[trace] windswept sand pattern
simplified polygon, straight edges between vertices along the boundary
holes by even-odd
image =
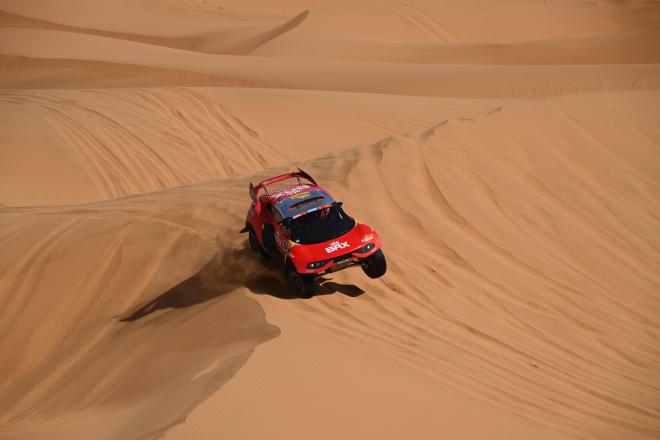
[[[420,136],[397,137],[342,155],[311,163],[317,173],[345,188],[341,195],[351,209],[369,212],[376,207],[381,216],[369,219],[387,239],[392,275],[365,288],[365,280],[357,282],[372,294],[348,308],[334,297],[294,306],[315,323],[325,326],[329,333],[397,358],[458,389],[583,438],[656,438],[660,433],[660,359],[656,341],[660,340],[660,277],[657,270],[660,256],[657,231],[660,227],[660,187],[653,177],[658,169],[657,141],[640,142],[635,148],[638,164],[623,163],[616,155],[617,138],[634,129],[613,114],[613,110],[639,115],[633,124],[643,132],[660,134],[650,112],[654,104],[637,105],[624,102],[598,110],[588,109],[568,100],[530,106],[514,104],[472,121],[449,121]],[[513,129],[516,120],[529,111],[534,113],[535,127],[527,130]],[[594,121],[607,121],[608,131],[596,140],[590,130]],[[497,152],[488,151],[487,144],[498,137],[507,137]],[[577,121],[559,134],[556,125],[567,118]],[[351,198],[357,193],[370,202],[367,209]],[[547,143],[556,145],[561,135],[566,149],[546,148]],[[588,160],[595,155],[601,158],[597,165]],[[650,171],[641,177],[636,170]]]
[[[99,90],[86,91],[82,94],[59,91],[38,94],[20,91],[6,92],[2,97],[3,112],[23,114],[26,119],[38,112],[45,120],[45,125],[37,128],[52,140],[45,148],[58,149],[85,174],[80,179],[89,179],[97,195],[95,199],[106,199],[234,175],[264,168],[285,162],[286,158],[262,141],[257,134],[220,104],[193,90],[187,89],[154,90],[137,89],[115,93]],[[29,175],[20,173],[10,187],[20,187]],[[11,204],[20,204],[21,200],[11,200],[12,194],[5,193],[4,199]],[[18,160],[12,167],[21,169],[29,164]],[[82,195],[79,201],[91,201]]]
[[[385,279],[370,282],[356,271],[337,275],[339,281],[354,282],[369,293],[349,302],[335,295],[275,306],[347,343],[383,354],[471,396],[581,438],[655,438],[659,432],[659,318],[658,235],[660,207],[656,154],[660,128],[653,119],[656,99],[641,99],[635,94],[600,96],[597,107],[583,106],[578,98],[563,98],[541,103],[511,103],[475,117],[441,122],[428,129],[310,161],[303,166],[328,185],[358,218],[367,218],[384,237],[391,270]],[[2,289],[7,339],[1,344],[22,353],[4,374],[6,396],[21,396],[17,401],[8,401],[10,433],[26,437],[51,415],[94,413],[84,420],[113,417],[103,402],[114,402],[102,380],[89,398],[82,399],[79,388],[56,392],[66,375],[116,356],[102,348],[120,338],[138,337],[108,318],[146,317],[159,310],[158,294],[195,273],[214,252],[216,233],[230,249],[241,249],[241,238],[230,233],[232,225],[240,225],[245,203],[245,179],[225,179],[219,182],[95,204],[64,208],[4,208],[3,246],[8,252],[1,278],[12,282]],[[229,256],[252,266],[240,276],[211,272],[219,284],[263,291],[278,285],[273,273],[261,272],[245,252]],[[65,265],[82,264],[80,286],[56,287],[57,265],[39,262],[49,254]],[[43,360],[18,347],[29,326],[36,352],[44,356],[43,343],[55,349],[64,339],[74,352],[53,351]],[[38,328],[31,326],[41,309],[32,310],[36,292],[53,302],[51,312]],[[210,308],[195,306],[185,313],[216,317],[224,303],[216,300]],[[184,409],[178,406],[155,421],[155,428],[163,429]],[[199,376],[208,358],[203,357],[177,378]],[[62,419],[61,433],[79,432],[87,425]],[[189,321],[170,305],[160,320]],[[618,138],[638,140],[624,157]],[[533,127],[516,128],[516,120],[533,114]],[[82,383],[92,383],[108,372],[94,368],[95,374]],[[42,381],[44,385],[29,393],[16,390]],[[63,315],[85,317],[62,327]],[[592,128],[605,122],[608,129],[596,135]],[[26,249],[24,236],[40,237]],[[279,170],[271,170],[251,177],[256,181]],[[77,245],[85,235],[96,244]],[[102,315],[108,324],[100,328],[94,324]],[[486,148],[494,140],[501,147],[495,152]],[[69,292],[66,298],[49,294],[54,291]],[[157,246],[134,246],[145,239]],[[217,377],[226,377],[227,369],[219,368]],[[32,219],[17,226],[16,218]],[[191,396],[197,402],[209,393]]]
[[[411,34],[422,43],[427,42],[448,44],[449,43],[458,43],[460,40],[446,29],[441,26],[426,14],[413,6],[403,5],[391,5],[394,11],[402,17],[404,21],[409,22],[412,26]]]

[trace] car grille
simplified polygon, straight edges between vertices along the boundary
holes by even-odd
[[[337,262],[345,260],[351,257],[353,252],[349,252],[333,258],[332,259],[333,262],[337,263]]]

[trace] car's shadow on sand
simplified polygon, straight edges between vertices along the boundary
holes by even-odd
[[[173,287],[138,309],[120,318],[121,321],[135,321],[158,310],[184,308],[208,301],[228,293],[241,286],[247,287],[253,294],[268,295],[281,299],[300,299],[288,286],[284,279],[282,263],[278,258],[260,259],[245,246],[241,248],[221,250],[196,274]],[[326,295],[338,293],[351,297],[356,297],[361,295],[365,292],[355,285],[338,283],[322,277],[318,281],[318,290],[316,295]]]
[[[289,287],[285,282],[283,277],[261,275],[252,280],[246,282],[246,287],[255,294],[268,295],[281,299],[301,299]],[[357,286],[350,284],[343,284],[332,281],[322,277],[318,281],[318,287],[315,296],[328,295],[338,293],[351,297],[357,297],[366,292]]]
[[[284,269],[281,260],[275,257],[269,258],[262,258],[260,262],[263,268],[263,272],[257,274],[253,278],[246,280],[245,285],[248,289],[254,293],[262,295],[269,295],[281,299],[300,299],[287,284],[284,278]],[[357,286],[350,284],[343,284],[335,282],[325,276],[321,276],[317,281],[317,289],[316,296],[338,293],[351,297],[357,297],[366,292]],[[248,248],[244,250],[252,258],[258,258],[251,253]]]
[[[192,276],[173,287],[138,309],[119,319],[123,321],[135,321],[158,310],[170,308],[174,309],[190,307],[219,297],[232,291],[239,287],[244,285],[249,276],[249,267],[246,266],[249,250],[241,248],[234,249],[220,249],[204,267]]]

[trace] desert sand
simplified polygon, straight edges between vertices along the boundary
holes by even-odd
[[[267,0],[0,0],[0,438],[5,439],[622,439],[660,439],[660,3],[640,1],[439,0],[435,1]],[[388,274],[373,281],[356,268],[326,276],[313,299],[295,299],[285,284],[276,261],[264,264],[249,252],[242,233],[250,183],[300,166],[328,188],[352,215],[378,229],[388,261]]]

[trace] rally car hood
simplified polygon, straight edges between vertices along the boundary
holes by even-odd
[[[329,241],[313,244],[296,244],[291,242],[292,245],[289,252],[289,256],[296,266],[301,268],[305,267],[308,263],[332,259],[355,251],[369,243],[374,243],[374,250],[380,248],[380,241],[375,230],[369,226],[364,224],[356,224],[356,226],[344,235]]]

